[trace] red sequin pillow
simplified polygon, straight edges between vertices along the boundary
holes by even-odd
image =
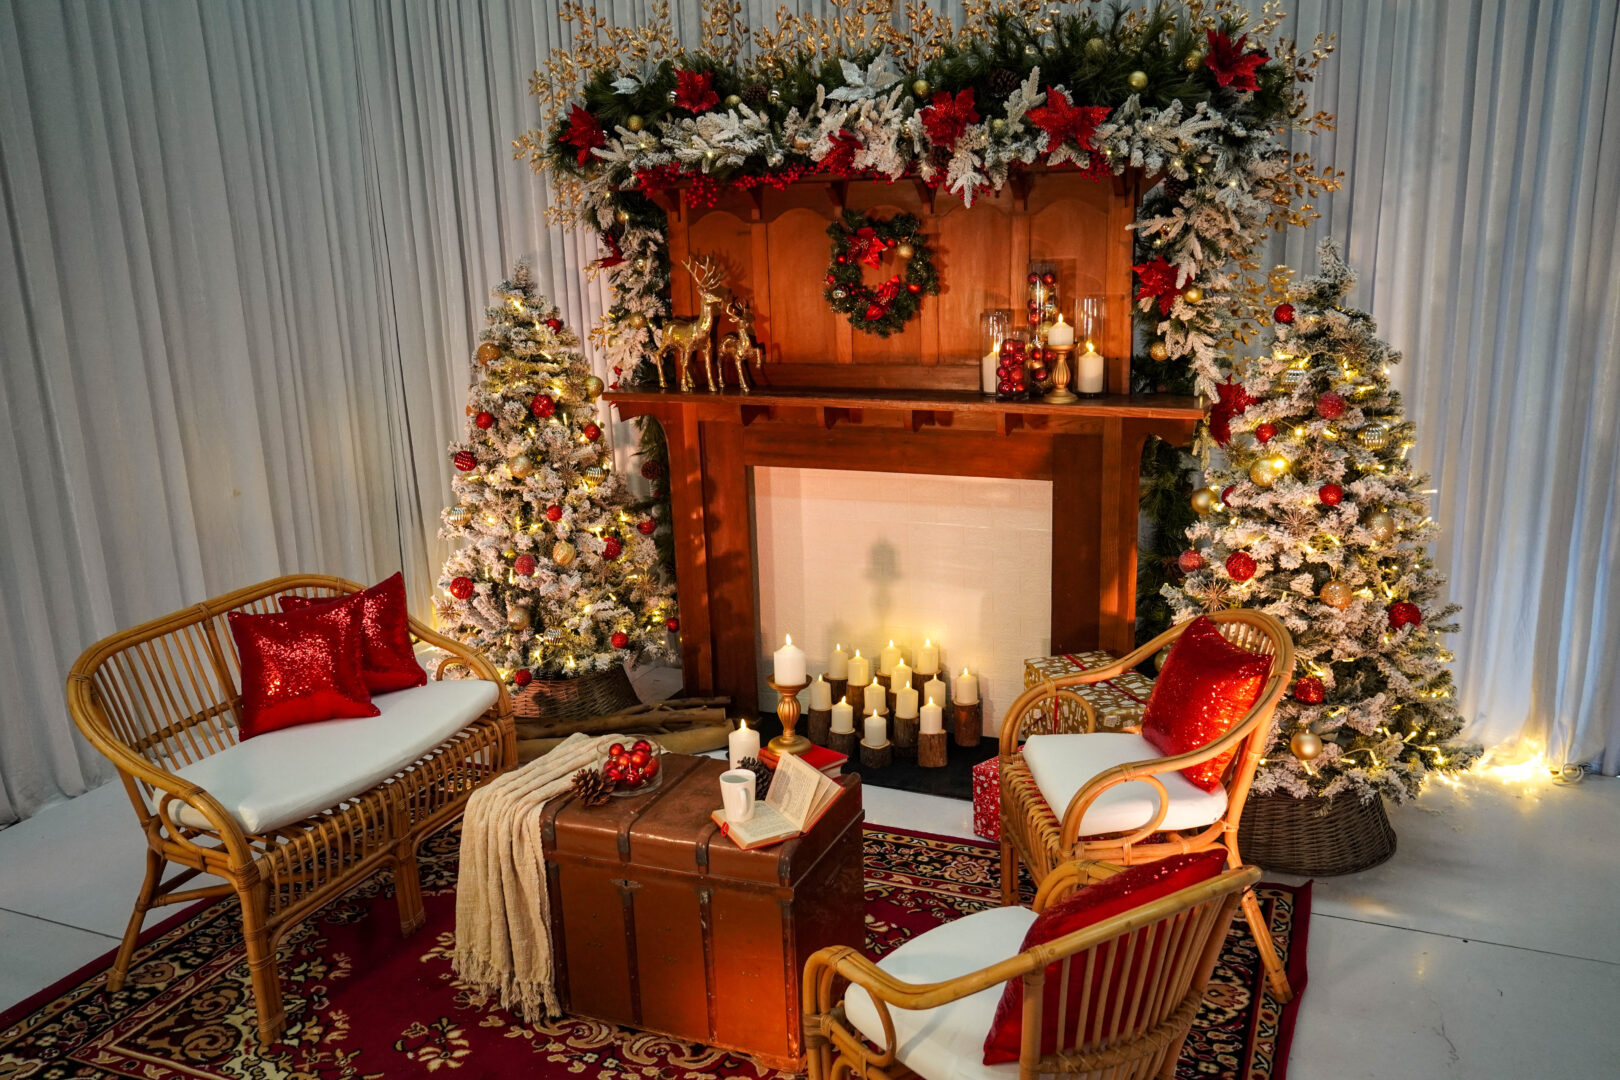
[[[1262,691],[1272,665],[1272,657],[1249,652],[1226,641],[1210,618],[1201,615],[1186,628],[1172,647],[1152,691],[1142,719],[1141,736],[1167,756],[1191,751],[1213,742],[1237,725],[1246,715]],[[1190,782],[1204,791],[1215,791],[1234,753],[1229,751],[1210,760],[1183,768],[1180,773]]]
[[[318,610],[276,614],[229,613],[228,620],[241,662],[242,694],[241,739],[246,739],[280,728],[325,720],[379,715],[363,680],[360,660],[362,600],[358,594]]]
[[[1020,952],[1095,925],[1125,912],[1218,876],[1226,865],[1227,853],[1222,847],[1138,865],[1077,892],[1040,914],[1025,934]],[[1088,980],[1085,963],[1071,964],[1066,998],[1059,964],[1048,965],[1043,991],[1041,1055],[1056,1053],[1058,1024],[1064,1007],[1076,1012],[1083,1002],[1098,1002],[1105,977],[1117,983],[1127,957],[1136,957],[1144,950],[1127,946],[1113,950],[1113,971],[1106,971],[1105,954],[1099,953]],[[1007,981],[984,1045],[983,1063],[990,1066],[1019,1060],[1022,1035],[1023,981],[1015,979]],[[1069,1015],[1063,1029],[1071,1036],[1088,1017]]]
[[[397,573],[359,594],[363,601],[361,623],[362,653],[362,676],[369,691],[373,694],[389,692],[427,684],[428,676],[417,660],[410,636],[407,605],[402,573]],[[348,601],[351,597],[327,598],[308,598],[288,595],[279,599],[283,612],[312,611]]]

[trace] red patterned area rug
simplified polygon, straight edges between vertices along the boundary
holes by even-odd
[[[111,995],[102,988],[106,957],[0,1016],[0,1080],[139,1078],[143,1080],[334,1080],[432,1076],[441,1080],[520,1076],[537,1080],[612,1078],[659,1080],[789,1076],[759,1067],[745,1057],[590,1020],[571,1018],[531,1025],[481,1001],[450,972],[458,830],[449,830],[428,842],[421,867],[428,926],[401,942],[387,874],[324,909],[283,940],[280,966],[290,1023],[284,1039],[262,1051],[256,1043],[254,1013],[235,900],[214,902],[182,913],[149,931],[124,990]],[[867,828],[865,842],[868,951],[879,956],[916,933],[997,903],[997,850],[984,844],[893,829]],[[1184,1078],[1283,1078],[1295,1006],[1280,1008],[1263,993],[1263,971],[1241,916],[1234,923],[1176,1076]],[[1262,884],[1261,902],[1298,988],[1303,986],[1309,890]]]

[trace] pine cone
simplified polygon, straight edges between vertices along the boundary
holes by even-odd
[[[745,88],[741,96],[746,104],[753,110],[758,111],[766,105],[769,99],[769,90],[763,83],[754,83]]]
[[[988,81],[988,88],[995,101],[1001,101],[1011,96],[1021,84],[1022,80],[1019,74],[1007,68],[995,68],[990,74]]]
[[[951,151],[944,147],[935,145],[930,147],[930,164],[942,173],[948,168],[953,155]]]
[[[572,777],[571,791],[580,803],[588,807],[604,806],[610,799],[612,794],[612,785],[599,769],[583,768]]]
[[[1190,185],[1188,181],[1178,179],[1174,177],[1169,177],[1164,182],[1164,190],[1167,197],[1174,203],[1179,204],[1181,199],[1189,189]]]
[[[740,760],[738,768],[753,771],[756,777],[756,799],[762,801],[766,797],[772,776],[771,768],[756,758],[748,757]]]

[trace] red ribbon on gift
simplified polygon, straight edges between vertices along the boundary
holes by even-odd
[[[1121,694],[1140,704],[1146,705],[1147,702],[1126,690],[1111,679],[1101,680],[1101,684],[1110,687]],[[1066,659],[1082,672],[1089,669],[1072,654],[1063,654]]]

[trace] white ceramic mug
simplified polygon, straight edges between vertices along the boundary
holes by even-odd
[[[730,769],[719,775],[722,798],[727,820],[731,822],[745,822],[751,818],[755,807],[757,778],[754,772],[744,769]]]

